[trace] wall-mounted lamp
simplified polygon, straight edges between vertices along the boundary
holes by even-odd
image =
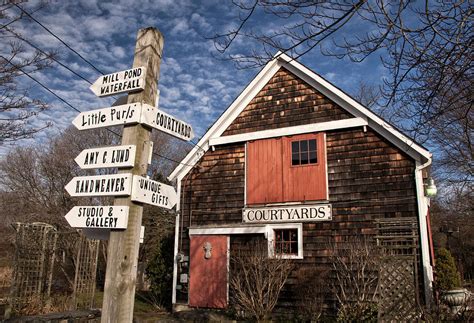
[[[437,192],[437,188],[434,182],[433,178],[429,177],[428,180],[425,191],[425,195],[430,198],[436,196]]]

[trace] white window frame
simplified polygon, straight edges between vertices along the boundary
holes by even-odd
[[[303,259],[303,227],[302,223],[286,223],[282,224],[272,224],[267,226],[268,251],[268,256],[272,258],[293,259]],[[274,246],[275,238],[275,229],[281,230],[284,229],[297,229],[298,250],[297,254],[275,254]]]

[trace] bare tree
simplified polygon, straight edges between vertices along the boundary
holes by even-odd
[[[293,263],[288,259],[284,259],[278,256],[272,258],[268,256],[268,247],[266,241],[249,243],[246,249],[236,250],[234,255],[231,256],[231,270],[230,285],[232,298],[235,304],[237,311],[243,311],[245,315],[249,315],[258,321],[268,319],[268,317],[277,303],[280,292],[294,267]]]
[[[16,16],[10,15],[6,12],[14,6],[6,0],[0,7],[0,39],[2,43],[2,48],[0,54],[0,146],[6,142],[30,137],[50,125],[49,123],[43,124],[33,124],[34,117],[49,107],[43,101],[30,97],[31,91],[25,84],[26,73],[30,75],[48,68],[51,64],[54,53],[35,50],[28,50],[24,45],[23,37],[16,32],[12,26],[15,22],[19,21],[24,18],[22,12]],[[44,7],[45,3],[41,2],[34,11],[36,11]]]
[[[472,182],[474,164],[472,142],[473,116],[472,108],[473,96],[473,9],[471,3],[463,0],[447,1],[374,1],[362,0],[340,1],[232,0],[240,18],[235,27],[214,37],[216,49],[232,59],[241,67],[261,66],[273,57],[277,50],[287,53],[295,59],[313,50],[319,50],[322,54],[342,58],[346,57],[355,62],[360,62],[372,55],[379,55],[388,74],[382,87],[383,100],[378,101],[384,108],[384,115],[419,142],[432,144],[439,150],[444,173],[450,180],[460,182]],[[238,38],[251,40],[251,44],[236,49],[232,45]],[[253,21],[271,21],[266,28],[253,28]]]

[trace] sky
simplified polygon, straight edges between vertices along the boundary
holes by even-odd
[[[229,0],[212,0],[200,1],[182,0],[116,1],[81,0],[77,1],[50,1],[46,7],[31,15],[105,74],[111,73],[131,68],[137,32],[140,28],[155,27],[164,35],[164,46],[158,87],[160,91],[159,108],[181,120],[191,123],[196,134],[195,143],[257,74],[259,69],[240,69],[217,52],[210,37],[227,31],[238,23],[238,12]],[[375,56],[361,63],[353,63],[346,59],[339,59],[323,56],[316,49],[298,60],[349,94],[356,94],[361,81],[378,86],[384,76],[379,57]],[[98,98],[90,91],[88,83],[54,62],[52,68],[33,74],[37,79],[80,111],[109,107],[115,100],[111,98]],[[40,99],[49,104],[51,108],[31,120],[31,124],[40,126],[48,122],[52,123],[51,127],[35,135],[35,137],[0,146],[0,156],[5,156],[9,149],[18,145],[32,145],[44,142],[69,126],[78,113],[26,77],[21,83],[30,88],[30,98]],[[34,21],[24,17],[10,26],[35,45],[46,51],[54,51],[58,53],[57,59],[93,83],[101,75]],[[252,20],[252,28],[263,30],[272,28],[274,21],[265,17]],[[237,39],[232,48],[233,53],[237,54],[254,45],[251,40]],[[21,11],[13,6],[6,11],[9,18],[2,20],[2,24],[19,15]],[[38,6],[39,1],[29,1],[20,5],[29,12]],[[26,53],[34,51],[28,44],[23,44]],[[0,52],[5,55],[6,46],[1,46]]]

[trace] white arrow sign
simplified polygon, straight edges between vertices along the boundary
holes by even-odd
[[[72,228],[98,228],[121,229],[126,229],[127,227],[129,208],[128,206],[75,206],[64,216]]]
[[[135,68],[110,74],[99,77],[90,87],[90,88],[94,94],[100,97],[108,96],[125,92],[139,91],[144,89],[145,82],[146,70],[144,66]]]
[[[177,195],[173,187],[169,185],[164,184],[157,181],[151,180],[144,177],[135,175],[133,178],[131,200],[144,203],[158,206],[170,209],[177,203]]]
[[[135,158],[136,149],[136,145],[125,145],[123,146],[115,146],[99,148],[85,149],[75,158],[76,163],[83,169],[103,168],[118,167],[133,167]]]
[[[194,139],[194,133],[191,125],[179,120],[168,114],[163,111],[153,107],[147,104],[144,104],[142,110],[141,122],[159,130],[167,133],[178,138],[188,141]]]
[[[72,196],[119,196],[130,195],[131,191],[132,174],[128,173],[123,174],[102,175],[96,176],[88,176],[74,177],[65,187],[66,191]]]
[[[133,103],[118,106],[82,112],[74,119],[72,123],[78,130],[82,130],[127,124],[140,122],[141,110],[142,108],[141,103]]]

